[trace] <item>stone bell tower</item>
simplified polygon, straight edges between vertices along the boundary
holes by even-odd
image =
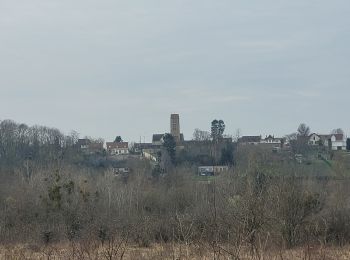
[[[180,142],[181,138],[180,129],[180,121],[179,114],[171,114],[170,123],[170,132],[172,136],[173,136],[176,142]]]

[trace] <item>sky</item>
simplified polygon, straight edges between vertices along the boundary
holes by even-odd
[[[170,113],[179,113],[185,139],[191,139],[195,128],[209,130],[212,119],[223,119],[226,124],[226,134],[235,134],[239,128],[241,135],[259,135],[272,134],[280,136],[294,132],[301,122],[308,124],[313,132],[328,133],[335,128],[342,128],[350,136],[350,121],[348,117],[348,100],[350,96],[350,0],[249,0],[122,0],[0,0],[0,120],[9,119],[30,125],[36,124],[59,128],[66,133],[75,130],[82,136],[101,137],[110,142],[118,135],[129,141],[150,140],[153,133],[169,132]]]

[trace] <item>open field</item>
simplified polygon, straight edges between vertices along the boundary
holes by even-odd
[[[189,246],[168,244],[162,244],[151,246],[147,248],[142,248],[135,246],[129,246],[113,253],[111,249],[107,247],[87,247],[87,245],[77,244],[73,244],[51,246],[47,247],[40,247],[32,245],[25,245],[1,247],[0,252],[0,260],[14,259],[19,260],[41,259],[64,260],[69,259],[73,260],[92,259],[107,259],[105,260],[120,259],[130,260],[139,259],[167,260],[178,259],[208,260],[215,259],[236,259],[247,260],[251,259],[290,260],[294,259],[317,260],[345,260],[350,259],[350,247],[345,247],[342,248],[314,246],[289,250],[268,250],[265,252],[257,252],[252,255],[248,249],[242,248],[239,254],[232,255],[226,252],[227,247],[217,248],[217,250],[200,246],[193,245]]]

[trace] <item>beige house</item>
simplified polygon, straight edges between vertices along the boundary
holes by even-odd
[[[107,148],[107,152],[111,155],[124,155],[129,154],[129,151],[128,142],[107,142],[106,144]]]

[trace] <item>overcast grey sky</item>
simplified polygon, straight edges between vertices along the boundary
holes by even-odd
[[[111,140],[117,135],[131,141],[143,136],[150,140],[152,133],[168,132],[170,112],[180,113],[182,129],[186,139],[191,138],[194,128],[209,129],[211,120],[217,118],[226,121],[227,133],[233,133],[239,127],[242,134],[268,134],[283,135],[294,131],[301,122],[308,123],[313,131],[328,133],[331,129],[341,127],[350,135],[350,123],[347,103],[350,96],[350,0],[171,0],[0,0],[0,119],[11,119],[20,122],[53,126],[65,131],[75,130],[79,133]]]

